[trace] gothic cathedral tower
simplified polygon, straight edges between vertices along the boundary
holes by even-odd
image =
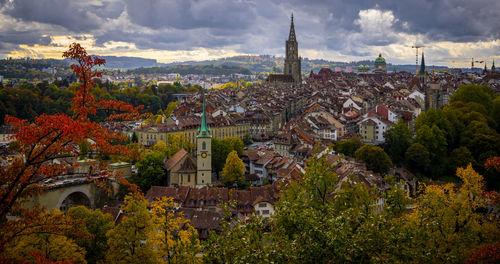
[[[205,98],[203,93],[203,106],[201,126],[198,130],[197,141],[197,168],[196,185],[199,186],[210,185],[212,180],[211,173],[212,175],[211,156],[212,156],[211,149],[211,136],[210,129],[206,123],[205,108]]]
[[[286,56],[284,64],[284,74],[292,76],[293,80],[297,83],[301,82],[301,59],[298,55],[298,44],[296,38],[294,27],[293,15],[292,13],[291,20],[291,24],[290,29],[289,38],[286,42]]]

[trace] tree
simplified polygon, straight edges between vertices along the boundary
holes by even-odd
[[[167,118],[170,117],[170,116],[172,113],[177,107],[178,102],[176,101],[171,101],[173,102],[169,102],[165,110],[165,114]]]
[[[198,263],[200,259],[196,256],[201,250],[200,242],[198,239],[198,234],[195,228],[191,226],[189,220],[185,219],[182,212],[177,212],[175,208],[179,206],[173,202],[173,198],[169,197],[162,197],[160,200],[151,202],[151,209],[152,221],[157,232],[154,232],[154,237],[151,238],[154,242],[159,253],[159,263]]]
[[[411,172],[421,174],[425,174],[429,169],[431,161],[430,160],[430,155],[427,149],[422,144],[418,143],[413,143],[407,150],[405,154],[405,165]]]
[[[470,167],[457,170],[457,175],[463,182],[458,186],[453,184],[421,186],[420,195],[412,201],[414,207],[409,213],[406,206],[409,202],[399,185],[391,185],[390,189],[381,196],[386,199],[384,206],[378,206],[377,199],[380,191],[367,187],[366,183],[340,183],[323,156],[319,159],[313,157],[308,161],[305,174],[300,181],[293,181],[284,186],[280,195],[279,201],[275,203],[275,213],[268,223],[252,216],[247,223],[231,220],[229,209],[225,215],[220,234],[212,233],[204,248],[204,261],[211,263],[330,263],[378,263],[462,263],[466,260],[496,259],[487,256],[498,252],[498,237],[500,233],[498,222],[494,212],[490,213],[485,210],[486,206],[493,207],[498,206],[498,194],[493,192],[485,193],[483,178]]]
[[[365,144],[355,152],[356,160],[365,162],[367,169],[371,170],[376,173],[386,174],[393,166],[392,162],[387,154],[382,148],[368,144]]]
[[[78,144],[79,148],[79,159],[84,159],[88,157],[88,155],[90,144],[87,140],[84,140]]]
[[[246,224],[238,219],[230,217],[231,212],[226,212],[228,221],[223,222],[221,228],[221,233],[211,232],[203,250],[203,263],[270,263],[272,251],[268,244],[269,238],[265,232],[267,229],[266,224],[262,218],[252,217]]]
[[[404,162],[404,155],[411,142],[412,134],[407,125],[401,118],[397,123],[390,128],[384,133],[385,143],[385,148],[388,154],[392,160],[395,164],[400,165]]]
[[[461,85],[459,89],[450,97],[450,103],[459,101],[467,103],[468,102],[473,102],[481,104],[485,106],[487,110],[491,109],[492,105],[492,101],[495,95],[495,91],[491,88],[486,85],[476,85],[471,84],[467,85]]]
[[[166,156],[163,152],[153,150],[144,152],[141,156],[141,160],[136,163],[136,166],[138,170],[138,174],[133,178],[133,182],[139,185],[145,193],[151,186],[156,185],[166,185],[166,172],[164,168],[164,161]]]
[[[252,142],[251,138],[249,134],[245,134],[243,138],[243,142],[245,146],[252,144]]]
[[[233,183],[240,183],[244,181],[245,179],[244,175],[245,167],[245,166],[242,160],[238,157],[237,153],[235,150],[231,151],[227,157],[222,173],[222,178],[224,182],[228,185],[230,185]]]
[[[475,164],[476,162],[473,157],[471,152],[465,147],[461,147],[453,150],[450,155],[449,158],[448,164],[449,168],[449,172],[447,172],[451,175],[455,175],[456,171],[457,168],[462,167],[467,167],[468,164]]]
[[[497,152],[500,148],[500,136],[494,129],[490,128],[486,122],[476,121],[471,121],[467,126],[462,134],[461,139],[461,143],[465,146],[472,152],[474,156],[478,158],[482,153],[489,151]]]
[[[237,137],[229,137],[224,139],[221,141],[225,144],[228,144],[231,148],[231,149],[236,151],[238,155],[242,155],[244,151],[244,145],[243,140]]]
[[[233,150],[231,145],[227,143],[229,142],[228,141],[220,140],[216,138],[212,138],[212,163],[213,169],[219,176],[219,173],[223,168],[226,160],[229,153]]]
[[[98,110],[107,111],[109,120],[130,120],[140,118],[139,110],[143,107],[135,107],[124,103],[104,100],[97,101],[91,92],[94,85],[93,78],[102,76],[100,72],[94,72],[93,68],[104,64],[105,60],[90,56],[79,44],[73,43],[63,56],[77,61],[71,67],[80,79],[80,85],[73,99],[72,112],[71,116],[62,113],[51,115],[43,114],[35,118],[32,122],[9,116],[5,117],[6,122],[13,126],[16,132],[14,138],[15,142],[13,150],[20,154],[6,167],[0,168],[0,214],[0,252],[4,252],[4,247],[13,237],[5,235],[9,233],[19,233],[13,230],[7,230],[3,228],[14,228],[18,225],[8,223],[15,220],[7,220],[7,214],[16,215],[21,213],[16,209],[23,200],[44,191],[39,183],[47,179],[55,177],[71,169],[71,165],[64,163],[59,164],[53,163],[54,159],[77,156],[73,145],[90,138],[96,143],[90,148],[103,154],[110,154],[127,153],[128,147],[121,145],[113,145],[109,143],[114,139],[122,139],[122,135],[111,133],[99,124],[92,121],[92,117],[96,115]],[[107,163],[102,163],[98,169],[104,180],[113,174],[105,168]]]
[[[149,212],[147,207],[148,203],[141,194],[135,194],[133,195],[127,195],[121,208],[124,213],[121,223],[117,225],[112,229],[108,231],[106,235],[108,243],[109,249],[106,255],[106,263],[156,263],[158,258],[158,250],[155,246],[152,236],[156,232]]]
[[[461,263],[471,256],[475,249],[485,244],[497,243],[500,232],[497,220],[490,220],[490,215],[481,213],[481,208],[485,208],[488,203],[494,204],[499,202],[487,197],[484,192],[484,183],[481,175],[475,172],[470,164],[467,168],[457,168],[457,176],[462,180],[460,188],[451,183],[443,186],[431,185],[427,186],[415,202],[415,209],[405,217],[401,219],[406,233],[400,239],[407,239],[411,237],[411,251],[406,251],[411,255],[409,259],[418,263],[442,263],[446,262]]]
[[[63,235],[45,234],[34,234],[17,239],[16,238],[16,243],[7,249],[6,255],[16,262],[20,262],[27,261],[35,263],[34,259],[33,252],[41,252],[46,259],[50,261],[71,261],[71,263],[86,263],[85,258],[85,249],[78,246],[75,242]]]
[[[357,150],[363,145],[360,139],[355,137],[344,141],[339,142],[338,141],[334,147],[335,152],[336,151],[352,157],[355,155],[356,150]]]
[[[76,238],[75,240],[78,245],[86,249],[85,260],[90,264],[104,261],[107,249],[107,242],[106,233],[114,227],[114,221],[111,216],[112,215],[102,213],[100,210],[93,210],[89,209],[84,206],[76,206],[78,207],[73,207],[68,210],[68,214],[71,218],[83,220],[82,224],[80,226],[81,229],[86,231],[91,234],[92,238],[90,239],[80,239]]]
[[[136,133],[134,132],[136,131],[134,131],[131,138],[131,142],[133,143],[137,143],[138,142],[138,138]]]
[[[84,241],[89,239],[89,233],[85,230],[80,229],[82,221],[76,220],[56,209],[53,212],[45,211],[36,208],[32,210],[20,209],[18,215],[21,217],[16,221],[9,221],[4,224],[2,237],[2,243],[6,244],[5,250],[0,252],[0,262],[5,263],[16,263],[33,262],[39,258],[45,259],[49,262],[56,261],[74,261],[77,263],[85,263],[85,249],[78,246],[73,239]]]
[[[431,163],[430,170],[433,178],[438,178],[441,174],[443,167],[441,166],[443,159],[447,153],[447,143],[444,132],[435,125],[432,126],[432,128],[426,125],[423,125],[417,130],[416,135],[415,142],[421,144],[427,149]]]
[[[337,175],[331,171],[331,165],[327,163],[326,157],[318,159],[314,158],[308,161],[305,174],[301,182],[290,182],[280,196],[280,200],[275,205],[276,210],[271,227],[270,249],[273,250],[269,262],[282,263],[327,263],[333,260],[339,263],[379,262],[392,262],[382,258],[382,254],[390,250],[392,242],[388,236],[389,224],[388,217],[374,210],[374,192],[363,183],[342,184],[338,182]]]
[[[175,135],[168,135],[166,144],[167,148],[167,154],[166,152],[167,158],[169,158],[179,151],[182,147],[183,148],[189,153],[191,153],[194,149],[195,145],[188,140],[184,133],[180,133],[179,135],[173,134]]]

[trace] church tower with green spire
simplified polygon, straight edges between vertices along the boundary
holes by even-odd
[[[197,169],[196,186],[202,186],[211,185],[212,181],[212,172],[211,155],[212,157],[211,148],[211,138],[212,138],[209,126],[207,124],[206,118],[205,101],[205,97],[203,92],[203,102],[202,117],[201,124],[198,130],[197,141]]]

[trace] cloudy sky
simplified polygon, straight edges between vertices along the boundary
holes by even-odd
[[[218,0],[0,0],[0,57],[60,58],[63,51],[73,42],[79,42],[93,54],[153,58],[161,62],[210,59],[243,54],[260,54],[283,55],[285,41],[288,36],[290,15],[293,11],[300,56],[339,61],[351,61],[375,58],[380,52],[390,63],[415,63],[415,50],[410,47],[416,43],[431,46],[425,49],[426,64],[464,67],[470,64],[471,59],[486,60],[489,68],[494,57],[500,66],[500,1],[496,0],[328,0],[238,0],[234,1]]]

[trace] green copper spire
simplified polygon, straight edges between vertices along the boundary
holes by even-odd
[[[210,129],[208,125],[206,124],[205,105],[205,97],[203,92],[203,104],[202,119],[200,128],[198,129],[199,135],[198,133],[198,137],[211,137],[210,133]]]

